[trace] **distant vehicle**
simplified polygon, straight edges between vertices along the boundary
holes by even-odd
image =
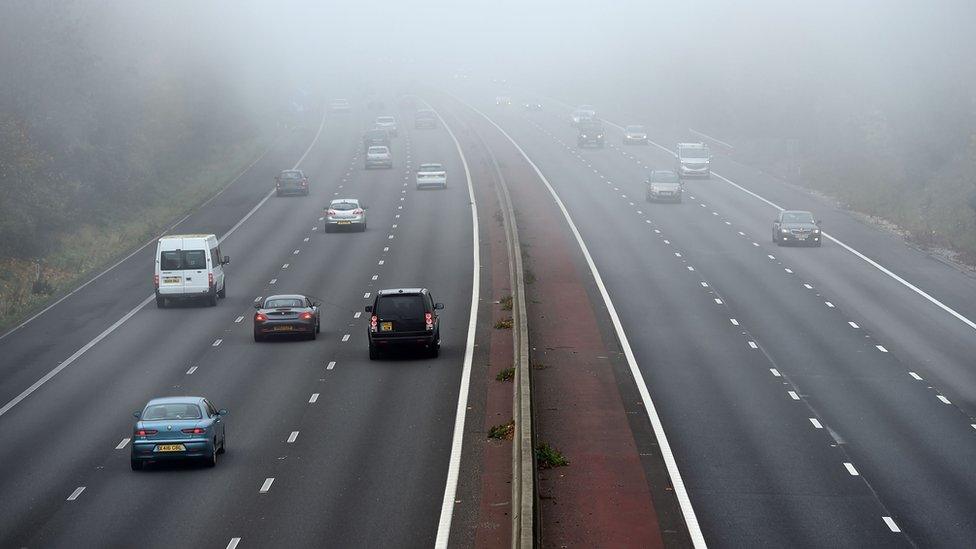
[[[415,128],[419,129],[424,128],[432,129],[437,128],[438,124],[437,118],[435,112],[429,109],[422,109],[415,112]]]
[[[188,234],[186,235],[167,235],[158,239],[155,257],[154,283],[156,304],[158,308],[165,308],[171,301],[190,300],[204,300],[211,306],[216,306],[218,298],[226,298],[226,284],[224,266],[230,262],[230,257],[220,255],[218,239],[212,234]]]
[[[433,187],[446,189],[447,185],[446,172],[443,166],[439,163],[423,163],[419,165],[416,174],[416,188],[419,189]]]
[[[510,96],[496,96],[495,104],[499,106],[509,106],[512,104],[512,100]]]
[[[603,124],[599,119],[581,119],[577,126],[578,132],[578,145],[580,148],[589,146],[603,148],[605,144],[605,133]]]
[[[644,127],[640,125],[627,125],[624,131],[623,144],[640,144],[644,145],[648,144],[648,137]]]
[[[201,397],[183,396],[151,399],[143,409],[133,414],[137,419],[133,429],[130,456],[131,470],[140,470],[152,462],[179,460],[197,460],[209,467],[215,467],[218,454],[225,453],[226,439],[223,417],[227,414],[227,410],[216,408],[208,399]]]
[[[388,147],[386,146],[370,146],[367,151],[364,166],[365,169],[380,167],[387,168],[393,168],[393,163],[392,156]]]
[[[671,201],[681,203],[683,191],[681,181],[679,177],[674,171],[668,170],[652,170],[645,183],[646,189],[646,199],[648,202],[659,201]]]
[[[388,131],[391,137],[398,137],[398,129],[395,117],[386,115],[376,117],[374,127],[380,129],[384,129]]]
[[[328,233],[343,228],[355,228],[361,232],[365,231],[367,227],[366,209],[360,203],[358,199],[353,198],[333,199],[325,212],[324,219],[324,231]]]
[[[351,109],[348,99],[335,99],[330,102],[329,107],[329,111],[335,113],[349,113]]]
[[[381,351],[396,347],[423,349],[432,357],[438,356],[440,345],[439,318],[437,311],[444,308],[443,304],[434,302],[428,290],[423,288],[384,289],[377,293],[373,304],[365,308],[366,312],[371,313],[367,330],[369,345],[369,356],[371,360],[379,358]]]
[[[309,183],[308,178],[302,170],[284,170],[275,177],[276,196],[282,196],[290,194],[298,194],[308,196],[309,192]]]
[[[535,102],[527,102],[522,105],[523,110],[528,111],[542,111],[543,107],[541,103]]]
[[[282,335],[303,334],[309,339],[315,339],[317,334],[320,330],[320,316],[319,303],[306,296],[294,294],[267,296],[263,301],[253,304],[256,310],[253,319],[253,334],[255,342],[261,342],[271,336]]]
[[[711,154],[708,146],[699,142],[697,143],[678,143],[677,148],[677,170],[680,177],[685,178],[697,177],[710,178],[710,164]]]
[[[364,146],[364,150],[368,150],[369,146],[390,146],[391,141],[388,130],[382,129],[375,129],[375,128],[365,132],[363,139]]]
[[[773,223],[772,241],[780,246],[791,243],[804,244],[818,247],[822,247],[821,221],[815,219],[810,211],[788,210],[779,213]]]
[[[571,115],[571,123],[575,126],[579,125],[581,121],[596,118],[596,111],[591,105],[582,105],[575,109]]]

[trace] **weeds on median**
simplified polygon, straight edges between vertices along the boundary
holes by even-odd
[[[496,321],[494,327],[496,329],[513,329],[513,318],[507,318]]]
[[[488,432],[488,438],[498,440],[510,440],[513,438],[514,430],[514,420],[510,420],[509,422],[491,427]]]
[[[511,381],[514,379],[515,369],[514,367],[510,367],[502,370],[496,375],[496,381]]]
[[[507,296],[502,298],[499,302],[503,310],[507,311],[511,311],[513,308],[513,296]]]
[[[537,448],[536,454],[538,466],[543,469],[548,469],[562,466],[566,466],[570,463],[561,453],[560,451],[554,448],[547,443],[541,443]]]

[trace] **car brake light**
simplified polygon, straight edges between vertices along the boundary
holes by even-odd
[[[327,211],[327,215],[330,216],[334,216],[337,214],[336,210],[332,209],[330,209]]]
[[[307,179],[303,179],[302,182],[302,186],[308,186],[308,183]]]
[[[182,429],[182,432],[186,434],[205,434],[206,430],[200,427],[196,427],[194,428]]]
[[[300,314],[299,318],[303,320],[309,320],[313,318],[313,316],[311,312],[304,312]]]
[[[158,289],[160,284],[160,278],[158,274],[154,274],[153,277],[154,288]]]
[[[364,210],[360,208],[358,208],[353,211],[353,214],[358,215],[362,215],[364,212]]]
[[[254,317],[254,321],[257,322],[262,322],[267,321],[267,316],[262,313],[256,313]]]
[[[428,312],[429,313],[425,313],[425,315],[426,329],[431,330],[433,329],[433,314]]]
[[[370,321],[370,330],[373,332],[377,332],[378,318],[376,315],[372,315]]]
[[[213,273],[208,273],[208,284],[209,286],[213,286],[214,284],[214,277]]]
[[[154,429],[139,429],[135,432],[137,436],[146,436],[153,435],[157,434],[158,431]]]

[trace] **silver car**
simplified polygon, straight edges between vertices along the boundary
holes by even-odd
[[[626,144],[641,144],[645,145],[648,144],[648,136],[643,126],[639,125],[627,125],[624,132],[623,143]]]
[[[398,126],[395,117],[386,115],[376,117],[374,124],[375,128],[388,130],[387,131],[391,137],[396,137],[398,134]]]
[[[367,219],[366,208],[361,205],[359,200],[354,198],[333,199],[324,214],[324,232],[330,232],[346,228],[355,229],[361,232],[365,231],[367,227]]]
[[[443,166],[438,163],[422,163],[418,168],[416,174],[416,188],[419,189],[431,187],[446,189],[447,185],[446,172]]]
[[[377,167],[392,168],[393,166],[392,156],[388,147],[386,146],[370,146],[367,150],[364,167],[366,169]]]
[[[663,201],[682,203],[683,190],[680,178],[676,173],[670,170],[652,170],[646,182],[646,199],[648,202]]]

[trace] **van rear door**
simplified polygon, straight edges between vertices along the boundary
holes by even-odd
[[[161,250],[159,259],[160,271],[160,276],[159,285],[161,294],[182,294],[184,289],[184,284],[182,268],[182,250],[175,249],[173,250]]]
[[[210,287],[210,281],[208,275],[208,251],[204,242],[195,243],[200,248],[194,249],[182,250],[182,264],[183,268],[182,272],[184,281],[184,292],[188,294],[203,294],[208,292]]]

